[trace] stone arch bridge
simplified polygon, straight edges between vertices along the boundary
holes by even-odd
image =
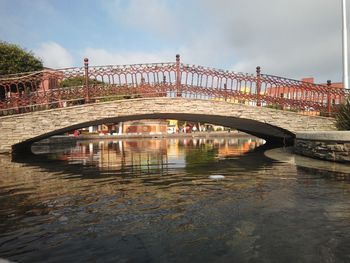
[[[176,55],[176,62],[125,65],[89,66],[88,59],[84,59],[84,66],[72,68],[39,71],[0,76],[0,152],[10,152],[28,149],[31,143],[50,136],[79,128],[103,123],[152,118],[174,119],[206,122],[231,127],[252,134],[270,141],[292,143],[296,133],[300,131],[328,131],[335,130],[334,119],[311,115],[333,116],[339,105],[350,98],[350,91],[333,85],[329,80],[325,86],[261,73],[259,66],[254,74],[243,73],[180,63],[180,55]]]
[[[297,132],[302,131],[322,131],[335,130],[334,119],[324,117],[303,115],[293,112],[273,109],[265,107],[259,107],[223,101],[200,99],[194,99],[177,97],[173,98],[165,97],[158,97],[154,98],[148,98],[126,99],[67,107],[38,111],[16,115],[12,115],[0,117],[0,152],[5,153],[27,151],[32,143],[51,136],[80,128],[104,123],[156,118],[206,122],[234,128],[262,138],[268,141],[291,144]]]

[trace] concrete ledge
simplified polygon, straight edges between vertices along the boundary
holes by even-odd
[[[298,154],[318,159],[326,160],[335,162],[350,163],[350,131],[330,131],[328,132],[301,132],[296,134],[294,146],[294,152]]]
[[[296,133],[296,139],[304,140],[323,141],[327,141],[346,142],[350,142],[350,131],[332,131],[316,132],[313,131],[309,132],[300,132]]]

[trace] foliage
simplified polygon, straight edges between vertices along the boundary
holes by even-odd
[[[43,65],[41,60],[35,57],[31,51],[27,51],[16,45],[5,42],[0,42],[0,75],[3,75],[24,72],[37,71],[43,69]]]
[[[340,130],[350,130],[350,101],[349,98],[345,104],[340,104],[337,112],[335,116],[336,120],[336,127]]]
[[[267,108],[281,110],[283,109],[283,106],[276,104],[271,104],[264,106]]]
[[[210,166],[215,162],[215,158],[217,155],[218,149],[212,147],[208,145],[201,145],[201,146],[194,148],[189,148],[185,149],[186,153],[185,159],[186,163],[186,170],[200,169],[199,168],[199,167],[203,167],[203,168],[209,165]]]
[[[100,98],[99,97],[98,102],[102,102],[113,101],[117,100],[130,99],[141,98],[142,96],[138,94],[133,94],[135,95],[120,95],[110,96],[102,98]]]
[[[84,77],[80,76],[77,77],[69,78],[62,81],[60,84],[63,87],[67,87],[82,86],[84,83]],[[89,79],[89,84],[93,84],[97,85],[99,84],[103,84],[104,82],[94,79]]]

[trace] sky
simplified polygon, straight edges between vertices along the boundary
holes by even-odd
[[[193,64],[241,72],[254,73],[256,66],[261,66],[263,73],[298,79],[305,77],[315,77],[317,82],[323,83],[330,78],[334,83],[342,80],[342,67],[341,0],[154,0],[0,0],[0,40],[17,44],[41,58],[45,67],[58,68],[82,66],[84,57],[89,58],[90,65],[131,64],[175,61],[175,55],[180,53],[182,63]]]

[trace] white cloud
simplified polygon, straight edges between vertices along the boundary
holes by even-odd
[[[105,38],[110,42],[123,43],[133,40],[132,47],[133,51],[123,44],[120,50],[111,48],[107,49],[102,46],[97,49],[93,42],[81,47],[82,52],[73,54],[81,66],[83,57],[89,57],[91,65],[118,64],[126,64],[174,61],[177,53],[181,55],[182,62],[202,65],[253,73],[258,65],[262,67],[262,72],[266,73],[299,79],[305,76],[313,76],[323,83],[327,78],[336,81],[341,80],[341,20],[340,3],[328,0],[263,0],[195,0],[191,1],[149,0],[103,0],[110,19],[118,23],[118,28],[122,28],[118,40]],[[35,52],[42,57],[46,66],[55,67],[67,67],[73,64],[73,57],[66,49],[54,42],[43,43]],[[151,35],[147,43],[142,43],[144,35]],[[154,50],[147,51],[154,45]]]
[[[193,46],[189,47],[184,46],[176,50],[169,49],[160,51],[144,52],[119,51],[93,48],[86,48],[79,56],[88,58],[90,65],[111,65],[134,64],[150,63],[169,62],[175,62],[177,53],[181,55],[181,62],[187,64],[194,64],[206,66],[211,66],[214,64],[219,64],[225,57],[224,51],[221,55],[217,54],[213,56],[211,52],[207,52],[212,48],[209,46],[204,46],[204,44],[197,43],[193,43]]]
[[[142,0],[109,0],[109,14],[125,26],[136,28],[153,35],[157,35],[165,45],[170,45],[174,53],[181,53],[184,62],[219,67],[229,67],[236,71],[254,72],[256,66],[261,66],[264,72],[294,78],[300,78],[304,76],[315,76],[320,82],[329,78],[336,80],[341,80],[341,22],[340,1],[318,0],[263,0],[198,0],[188,1]]]
[[[88,57],[90,65],[115,65],[134,64],[147,63],[168,62],[175,61],[175,55],[177,54],[170,51],[146,52],[140,52],[118,51],[120,52],[114,51],[109,51],[104,49],[86,48],[81,54],[82,57]]]
[[[170,37],[175,36],[178,30],[177,24],[177,18],[175,14],[171,9],[169,5],[170,1],[162,0],[129,0],[126,2],[122,0],[112,0],[107,2],[107,10],[110,16],[118,22],[125,26],[130,26],[136,28],[140,28],[156,34],[159,36],[163,36]]]
[[[284,0],[253,0],[249,1],[237,0],[204,0],[196,2],[202,3],[207,11],[211,13],[211,19],[210,23],[215,24],[221,40],[218,49],[222,47],[234,53],[236,62],[230,67],[237,71],[252,71],[257,65],[261,66],[264,72],[288,77],[299,78],[306,76],[315,76],[320,81],[324,81],[329,78],[337,80],[341,79],[341,23],[340,2],[325,0],[296,0],[292,1]]]
[[[58,44],[54,42],[47,42],[41,44],[38,49],[34,50],[34,53],[40,57],[43,61],[45,67],[56,68],[62,68],[69,67],[73,66],[73,61],[74,63],[73,57],[65,48]]]

